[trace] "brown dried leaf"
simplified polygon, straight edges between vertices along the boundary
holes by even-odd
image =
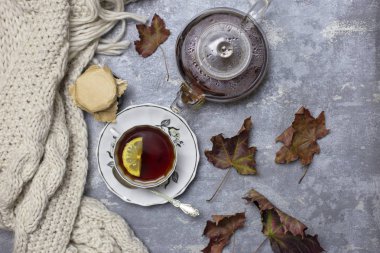
[[[206,149],[205,154],[209,162],[210,162],[216,167],[222,169],[226,169],[232,167],[236,169],[238,173],[243,175],[256,174],[256,163],[254,158],[256,150],[254,146],[250,147],[248,146],[249,136],[250,131],[252,127],[252,122],[250,117],[244,120],[244,122],[242,127],[236,136],[229,138],[224,138],[222,134],[217,135],[212,137],[211,140],[213,146],[211,151],[207,150]]]
[[[299,235],[304,238],[304,232],[307,228],[304,224],[300,222],[296,219],[290,216],[278,209],[266,198],[258,192],[253,189],[247,193],[247,195],[243,198],[250,202],[254,203],[259,209],[262,214],[265,211],[272,210],[276,212],[280,219],[284,227],[284,232],[290,231],[291,233],[295,235]]]
[[[156,51],[158,47],[166,41],[170,35],[170,30],[166,29],[165,23],[163,19],[159,15],[155,14],[153,18],[150,26],[144,24],[140,24],[136,25],[139,35],[140,40],[134,42],[137,51],[141,56],[145,58],[150,56]]]
[[[284,131],[281,135],[276,138],[276,142],[281,142],[284,144],[276,154],[275,163],[289,163],[298,159],[299,159],[303,165],[309,165],[313,158],[314,154],[318,154],[320,150],[317,140],[322,138],[328,134],[329,130],[325,126],[325,116],[323,110],[316,119],[313,117],[308,109],[301,107],[295,115],[295,119],[290,127]]]
[[[245,217],[245,213],[238,213],[229,216],[223,215],[212,215],[213,221],[207,221],[207,224],[204,230],[203,235],[208,237],[210,239],[209,243],[206,248],[203,249],[202,252],[207,253],[221,253],[226,245],[228,245],[231,237],[232,237],[236,230],[243,227],[246,219]]]
[[[262,233],[269,238],[273,252],[278,253],[319,253],[324,251],[318,242],[317,235],[313,236],[306,234],[305,231],[307,228],[304,224],[293,217],[283,212],[277,208],[267,199],[262,195],[253,189],[247,193],[247,195],[243,198],[256,205],[260,211],[263,225]]]

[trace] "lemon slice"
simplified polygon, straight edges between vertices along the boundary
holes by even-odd
[[[127,171],[132,175],[136,177],[140,177],[141,171],[141,158],[143,150],[143,138],[141,137],[137,137],[127,143],[123,150],[122,157],[123,164]]]

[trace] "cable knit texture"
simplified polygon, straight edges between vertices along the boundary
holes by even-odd
[[[134,14],[124,12],[124,4],[122,0],[48,0],[1,0],[0,5],[0,116],[1,123],[0,128],[0,227],[15,231],[14,252],[113,252],[144,253],[148,251],[121,217],[110,212],[97,200],[82,196],[88,167],[87,158],[87,132],[82,112],[73,105],[68,93],[68,85],[74,82],[92,58],[95,52],[114,55],[118,54],[128,46],[130,42],[122,40],[125,28],[125,19],[132,19],[144,23],[144,18]],[[106,40],[100,38],[119,22],[121,22],[121,32],[115,38]]]

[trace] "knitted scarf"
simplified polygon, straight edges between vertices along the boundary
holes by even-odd
[[[87,156],[87,132],[82,112],[74,106],[68,94],[68,85],[74,82],[92,58],[95,53],[118,54],[130,44],[121,40],[125,27],[125,19],[133,19],[144,23],[145,19],[136,15],[124,12],[124,4],[122,0],[37,0],[1,0],[0,5],[0,191],[0,228],[13,230],[15,234],[14,252],[119,252],[140,253],[148,251],[120,216],[110,212],[97,200],[82,196],[88,167]],[[121,34],[109,41],[99,38],[109,31],[117,22],[121,22]]]

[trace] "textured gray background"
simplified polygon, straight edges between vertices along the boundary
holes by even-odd
[[[308,232],[318,234],[321,245],[330,253],[368,252],[375,253],[380,251],[380,159],[379,155],[380,93],[380,54],[377,50],[380,39],[379,30],[379,2],[375,0],[291,0],[285,1],[275,0],[262,26],[267,35],[270,49],[270,65],[266,80],[254,94],[236,103],[222,104],[207,103],[199,112],[186,116],[189,123],[198,137],[202,155],[196,178],[179,200],[195,204],[203,214],[197,219],[190,218],[168,205],[146,208],[125,203],[108,191],[97,170],[95,153],[98,136],[104,125],[86,116],[89,129],[89,154],[90,166],[86,194],[100,199],[107,207],[123,216],[134,230],[153,253],[181,252],[186,253],[198,252],[208,243],[202,234],[206,221],[213,213],[226,214],[247,211],[247,226],[235,235],[235,253],[252,252],[264,238],[262,234],[259,214],[256,208],[245,204],[241,197],[253,186],[284,211],[303,221],[309,227]],[[164,0],[152,1],[144,0],[127,6],[128,10],[150,16],[157,12],[165,19],[173,34],[163,46],[169,59],[171,80],[166,82],[162,56],[159,51],[150,58],[142,59],[132,47],[121,57],[99,57],[100,62],[107,64],[121,77],[127,80],[130,85],[122,106],[151,102],[161,105],[168,106],[174,98],[181,78],[176,69],[174,50],[176,37],[188,20],[197,13],[210,7],[225,6],[237,8],[244,11],[250,8],[246,0],[227,1],[197,0]],[[296,184],[302,173],[299,161],[289,165],[278,165],[274,163],[275,152],[281,147],[273,141],[291,122],[296,111],[302,105],[308,107],[315,116],[324,109],[331,133],[319,142],[322,152],[316,156],[306,177],[301,185]],[[234,135],[246,116],[253,116],[254,128],[251,134],[251,143],[257,147],[258,176],[240,176],[234,172],[214,202],[210,204],[205,202],[222,178],[225,172],[214,168],[204,159],[203,150],[212,147],[209,138],[213,135],[224,132],[226,136]],[[0,238],[1,252],[11,252],[12,234],[1,231]],[[133,41],[139,36],[131,24],[126,36]],[[260,252],[271,252],[268,242]],[[234,252],[231,246],[223,252]]]

